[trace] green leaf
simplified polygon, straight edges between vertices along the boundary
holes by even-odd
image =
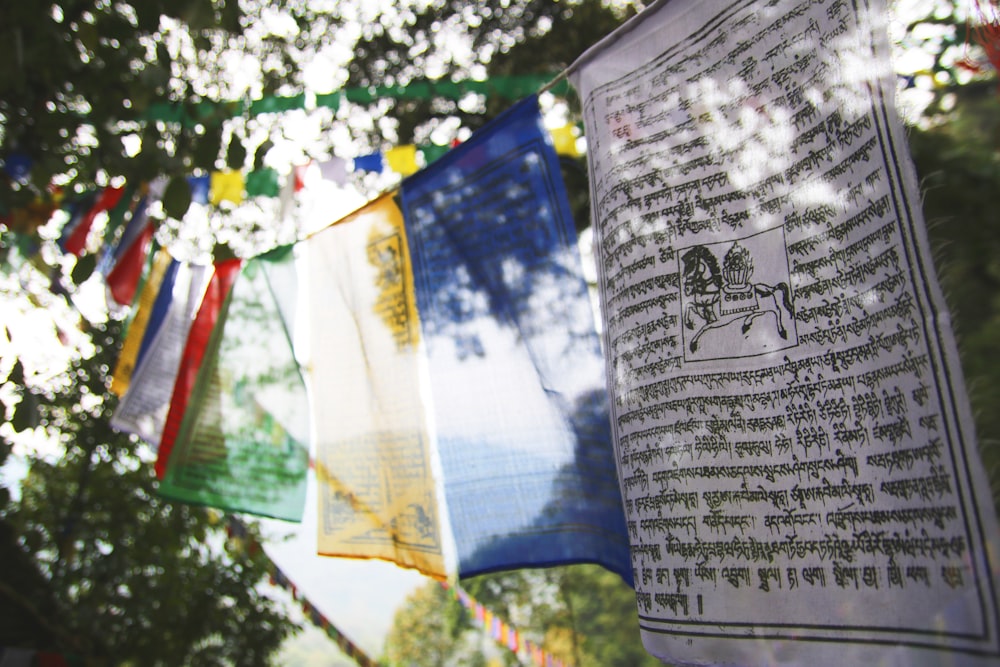
[[[192,201],[192,197],[190,185],[185,177],[181,176],[174,176],[169,182],[164,191],[162,203],[165,213],[170,217],[176,219],[182,219],[188,210]]]
[[[92,275],[97,263],[97,255],[92,253],[81,256],[77,261],[71,273],[71,278],[74,284],[81,285]]]

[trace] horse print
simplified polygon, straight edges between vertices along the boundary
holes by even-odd
[[[680,273],[682,289],[682,319],[684,332],[686,360],[702,360],[752,356],[797,345],[792,295],[789,285],[787,264],[782,229],[777,229],[729,242],[691,246],[680,253]],[[753,281],[755,274],[763,274],[765,279],[758,282]]]

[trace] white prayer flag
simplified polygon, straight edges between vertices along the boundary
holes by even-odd
[[[614,439],[631,541],[640,628],[646,649],[671,663],[761,665],[994,664],[999,654],[996,515],[978,454],[948,315],[935,277],[904,133],[893,107],[894,78],[888,56],[883,2],[676,0],[658,3],[582,56],[570,73],[583,104]]]
[[[114,411],[111,421],[113,428],[138,435],[155,448],[159,446],[170,405],[171,398],[188,334],[206,286],[208,274],[206,266],[179,264],[175,281],[165,286],[172,290],[163,323],[154,331],[146,330],[150,342],[135,370],[127,390]]]

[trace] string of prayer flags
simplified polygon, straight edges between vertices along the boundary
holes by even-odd
[[[209,279],[198,308],[197,313],[188,330],[179,366],[173,383],[169,407],[158,442],[155,470],[157,477],[162,480],[196,380],[207,348],[209,338],[214,330],[220,313],[241,265],[241,260],[237,258],[218,261],[211,267]]]
[[[393,198],[385,197],[309,239],[313,407],[317,444],[320,514],[319,552],[323,555],[384,558],[441,578],[455,569],[462,576],[503,569],[585,561],[599,563],[630,581],[626,530],[612,463],[602,359],[556,157],[542,126],[535,98],[504,115],[430,167],[403,182],[403,221]]]
[[[670,663],[763,665],[786,664],[995,664],[1000,656],[1000,530],[977,445],[950,321],[936,277],[903,126],[896,114],[883,2],[673,0],[657,3],[581,56],[569,75],[582,101],[615,448],[631,536],[639,619],[644,647]]]
[[[374,661],[356,644],[351,640],[313,605],[289,577],[273,562],[242,521],[235,516],[227,515],[226,532],[231,548],[237,551],[245,551],[252,555],[261,555],[265,559],[270,584],[289,592],[293,600],[300,601],[302,610],[306,618],[330,637],[344,653],[363,667],[377,667],[378,663]],[[210,522],[215,514],[209,509]]]
[[[306,95],[303,93],[291,96],[270,96],[251,102],[250,107],[250,115],[256,115],[266,113],[278,113],[292,110],[305,108],[306,102]]]
[[[245,183],[243,174],[237,170],[226,170],[224,171],[213,171],[210,175],[210,186],[208,200],[213,206],[218,206],[225,201],[238,205],[244,200]]]
[[[290,245],[247,261],[229,291],[209,340],[158,492],[174,500],[299,522],[304,509],[309,458],[309,414],[305,387],[292,347],[297,287],[293,250]]]
[[[595,562],[631,581],[627,535],[610,438],[604,364],[558,160],[541,120],[537,98],[532,95],[503,113],[435,163],[405,180],[400,190],[406,237],[412,258],[417,314],[427,359],[428,401],[433,420],[445,504],[456,549],[457,571],[461,577],[497,570],[580,562]]]
[[[64,252],[68,252],[67,245],[75,230],[83,224],[87,225],[87,234],[92,220],[87,221],[98,197],[98,191],[89,191],[74,197],[67,198],[64,202],[63,207],[68,214],[68,218],[61,231],[58,245]]]
[[[511,100],[517,100],[532,94],[544,85],[550,85],[549,91],[557,95],[565,95],[569,86],[564,80],[552,85],[553,74],[535,73],[507,76],[499,76],[484,80],[419,80],[406,84],[353,88],[318,94],[313,97],[316,108],[339,109],[344,100],[365,105],[384,98],[427,100],[442,97],[457,101],[471,93],[495,98],[500,97]],[[304,92],[293,96],[269,96],[247,103],[243,101],[214,101],[204,100],[195,104],[193,114],[189,114],[185,106],[166,103],[151,104],[145,114],[146,120],[176,123],[198,123],[208,118],[233,117],[246,114],[275,113],[308,108],[312,105]],[[30,159],[25,156],[15,163],[10,155],[7,162],[13,172],[26,174],[30,169]]]
[[[401,213],[391,197],[385,196],[304,241],[309,275],[310,402],[316,441],[316,471],[319,494],[318,554],[331,556],[384,559],[435,576],[445,576],[443,521],[433,469],[431,436],[420,388],[421,349],[409,256]]]
[[[138,351],[133,373],[111,419],[112,426],[118,430],[136,434],[155,448],[159,446],[167,416],[186,341],[207,284],[208,267],[201,265],[191,265],[174,260],[166,270]]]
[[[523,636],[519,630],[509,624],[479,602],[460,586],[441,579],[440,585],[454,597],[476,622],[478,626],[488,633],[498,644],[518,655],[522,662],[526,660],[539,667],[571,667],[529,638]]]
[[[302,611],[312,624],[324,631],[329,638],[334,641],[342,652],[353,660],[361,667],[378,667],[379,663],[371,658],[366,652],[346,635],[324,615],[306,598],[302,594],[292,581],[273,562],[268,560],[270,584],[289,591],[294,599],[302,599]]]
[[[419,167],[417,160],[417,147],[411,144],[394,147],[386,151],[385,156],[385,164],[391,170],[404,176],[408,176],[418,171]]]

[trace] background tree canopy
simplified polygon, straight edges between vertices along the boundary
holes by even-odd
[[[80,313],[92,291],[93,257],[63,257],[54,248],[60,202],[120,179],[133,183],[170,178],[167,200],[154,210],[158,241],[168,245],[184,234],[190,195],[185,176],[228,167],[236,169],[329,156],[334,149],[350,157],[404,143],[447,144],[463,138],[509,106],[511,100],[479,93],[393,98],[360,95],[328,108],[252,114],[254,100],[438,82],[558,72],[636,11],[631,3],[541,0],[402,2],[384,12],[364,0],[58,0],[0,4],[0,38],[9,50],[0,78],[0,291],[5,308],[49,313],[63,345],[67,366],[56,373],[10,355],[0,358],[0,466],[17,451],[28,472],[12,489],[0,487],[0,646],[24,646],[107,658],[113,664],[263,664],[293,628],[278,606],[257,590],[266,570],[260,557],[226,553],[220,527],[203,511],[158,499],[147,446],[107,424],[116,400],[106,387],[118,351],[125,313]],[[925,194],[925,213],[941,279],[954,319],[984,460],[1000,497],[1000,354],[1000,211],[994,203],[1000,179],[1000,111],[989,53],[969,40],[967,4],[942,0],[918,3],[899,0],[900,20],[894,27],[905,99],[913,99],[911,146]],[[473,595],[567,660],[582,665],[652,665],[638,641],[633,594],[616,576],[588,566],[482,576],[463,583]],[[460,610],[434,583],[400,610],[385,653],[389,664],[485,664],[483,645]],[[248,238],[247,251],[264,251],[253,234],[273,222],[273,212],[248,203],[243,210],[218,212],[206,241],[210,250],[232,238]],[[585,161],[566,159],[564,173],[580,229],[589,222]],[[386,180],[359,177],[354,185],[366,196],[387,185]],[[17,267],[4,262],[26,247],[43,251]],[[579,120],[573,96],[561,101],[567,121]],[[5,342],[15,334],[1,319]]]

